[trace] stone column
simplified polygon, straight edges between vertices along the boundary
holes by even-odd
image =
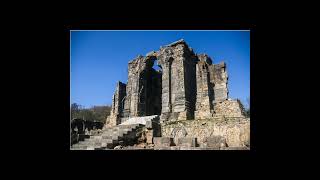
[[[161,108],[162,114],[166,113],[170,113],[171,111],[171,61],[167,61],[166,63],[162,65],[163,74],[162,75],[162,110]]]
[[[139,85],[139,78],[135,73],[134,76],[132,79],[133,79],[131,88],[131,92],[130,109],[130,115],[131,117],[135,117],[138,116],[138,101],[139,87],[138,89]]]
[[[114,100],[114,114],[118,115],[122,113],[123,108],[121,102],[122,104],[122,99],[125,97],[126,93],[126,84],[123,83],[119,81],[117,84],[116,93],[115,91]]]
[[[116,86],[116,88],[115,92],[113,96],[112,105],[112,107],[110,115],[107,119],[106,125],[107,123],[108,125],[109,126],[113,126],[117,125],[121,123],[120,114],[122,113],[123,109],[122,105],[121,104],[122,99],[125,97],[126,93],[126,84],[123,83],[119,81]]]
[[[178,119],[179,120],[183,120],[187,119],[186,99],[185,80],[185,73],[187,72],[187,68],[186,70],[184,64],[185,59],[182,55],[178,54],[181,56],[176,57],[174,61],[174,66],[172,66],[172,70],[173,74],[171,78],[173,82],[172,85],[172,100],[174,117]]]
[[[212,117],[211,113],[210,112],[211,108],[210,101],[210,97],[209,82],[210,84],[209,77],[208,66],[205,62],[201,61],[200,60],[196,66],[197,89],[197,99],[196,104],[195,119],[204,119]]]
[[[211,74],[212,83],[214,83],[214,103],[221,102],[228,99],[228,86],[227,88],[228,80],[228,76],[226,70],[226,64],[223,62],[222,62],[218,64],[213,64],[211,68],[212,73]]]

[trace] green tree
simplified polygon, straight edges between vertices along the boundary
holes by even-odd
[[[110,115],[111,107],[109,106],[94,106],[91,108],[89,109],[93,111],[91,112],[93,112],[96,119],[96,121],[105,122],[107,116]]]
[[[84,120],[91,121],[95,121],[96,119],[95,115],[93,111],[89,109],[82,109],[79,114],[78,117],[79,118],[83,119]]]
[[[71,106],[71,119],[78,118],[83,119],[89,121],[94,121],[105,122],[107,116],[110,115],[111,107],[112,106],[94,106],[90,108],[83,108],[83,106],[79,104],[75,103],[72,103]]]
[[[71,119],[78,118],[78,116],[81,110],[81,105],[80,105],[76,103],[72,103],[71,106]]]

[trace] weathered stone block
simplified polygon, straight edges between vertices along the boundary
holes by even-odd
[[[250,147],[221,147],[220,150],[250,150]]]
[[[182,111],[184,112],[179,112],[178,115],[178,119],[176,120],[186,120],[187,118],[187,111]]]
[[[146,121],[146,125],[145,125],[147,129],[152,129],[153,127],[154,122],[150,120],[148,121]]]
[[[152,144],[153,143],[152,139],[153,141],[153,130],[148,130],[146,134],[146,140],[147,144]]]
[[[244,110],[243,106],[239,100],[224,100],[226,101],[219,102],[214,105],[214,109],[217,115],[224,115],[226,117],[244,117]]]
[[[173,145],[173,138],[167,137],[154,137],[153,140],[153,142],[156,147],[167,147]]]
[[[171,150],[171,147],[167,146],[168,147],[160,146],[156,146],[155,145],[154,150]]]
[[[197,145],[197,138],[187,137],[181,137],[183,138],[178,138],[178,141],[177,146],[190,147],[196,147]]]
[[[201,110],[202,111],[195,111],[195,119],[199,120],[202,119],[208,119],[213,117],[213,115],[210,111],[209,109],[209,111],[205,111]]]
[[[226,139],[224,137],[220,136],[211,136],[206,138],[206,143],[207,147],[218,148],[227,146],[226,145]]]

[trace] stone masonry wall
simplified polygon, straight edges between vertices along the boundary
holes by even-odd
[[[122,113],[123,99],[125,98],[126,94],[126,84],[123,83],[119,81],[116,86],[116,89],[112,99],[112,105],[110,115],[107,120],[107,123],[105,123],[111,125],[109,126],[114,126],[120,124],[120,114]]]
[[[161,66],[163,70],[162,79],[162,108],[161,119],[164,121],[168,120],[172,120],[193,119],[194,115],[196,96],[196,71],[195,67],[197,62],[197,58],[193,51],[183,40],[180,40],[161,48],[157,53],[157,57]]]
[[[131,117],[144,116],[148,115],[148,111],[153,111],[154,107],[152,105],[151,110],[148,110],[149,104],[148,103],[148,99],[151,94],[155,96],[159,94],[153,94],[159,91],[151,91],[153,86],[156,86],[152,82],[152,76],[154,75],[156,76],[155,72],[152,71],[152,66],[156,58],[153,56],[144,57],[140,55],[138,57],[128,63],[128,81],[126,91],[126,96],[124,104],[124,110],[123,117]],[[156,81],[153,82],[158,84]]]
[[[185,100],[186,114],[186,119],[194,119],[194,112],[196,108],[196,98],[197,90],[196,85],[197,87],[196,70],[196,64],[198,61],[197,57],[193,51],[194,50],[185,46],[186,49],[184,55],[184,62],[183,60],[184,66],[185,76],[184,80],[185,88],[185,94],[186,102]]]
[[[204,146],[206,142],[208,137],[212,137],[221,136],[226,139],[226,143],[228,147],[239,147],[250,146],[250,120],[245,118],[230,118],[228,119],[224,119],[196,120],[192,121],[188,120],[171,122],[161,124],[161,133],[162,137],[170,137],[174,139],[174,143],[178,143],[178,138],[184,137],[188,137],[197,138],[197,141],[200,147]]]
[[[199,55],[198,56],[199,60],[196,66],[197,89],[196,96],[196,105],[195,118],[198,119],[203,119],[212,117],[212,111],[211,111],[213,107],[212,105],[213,93],[213,86],[211,82],[210,81],[210,73],[209,69],[211,65],[212,61],[207,55],[203,54]]]
[[[214,102],[219,102],[228,99],[228,86],[227,88],[228,81],[228,77],[226,69],[226,64],[223,62],[222,62],[218,64],[214,64],[214,65],[210,67],[210,80],[214,85]]]
[[[245,114],[243,106],[239,100],[224,100],[226,101],[219,102],[214,105],[214,110],[216,115],[222,115],[226,117],[244,117],[244,113]]]

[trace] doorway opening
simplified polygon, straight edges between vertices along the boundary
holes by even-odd
[[[139,103],[140,105],[139,111],[141,116],[160,115],[161,115],[162,101],[162,70],[161,66],[158,65],[156,57],[153,57],[148,60],[146,69],[140,73],[140,85],[141,94],[139,95],[140,99]]]

